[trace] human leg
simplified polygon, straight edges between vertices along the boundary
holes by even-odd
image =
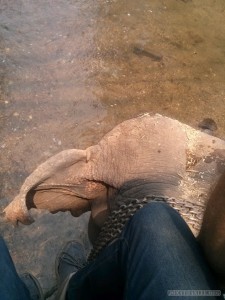
[[[0,279],[1,277],[0,284],[0,299],[5,300],[20,300],[25,300],[29,299],[30,300],[30,296],[28,291],[25,285],[18,275],[6,245],[2,237],[0,237]]]
[[[2,237],[0,235],[0,299],[3,300],[41,300],[43,296],[42,292],[36,279],[30,274],[26,273],[20,278],[16,271],[14,264],[10,255],[7,247]]]
[[[179,296],[179,291],[186,290],[190,290],[189,297],[182,296],[181,299],[190,299],[190,293],[193,293],[191,299],[199,299],[198,295],[194,296],[197,291],[217,290],[217,286],[215,279],[204,257],[203,251],[194,237],[187,225],[177,212],[165,203],[152,202],[135,214],[121,236],[124,238],[123,249],[121,252],[121,265],[126,279],[124,299],[172,299],[173,297],[167,295],[175,290]],[[177,295],[174,299],[179,299]]]
[[[201,248],[184,221],[176,211],[164,203],[156,202],[151,202],[137,212],[129,221],[119,238],[115,240],[102,251],[97,259],[76,273],[71,279],[69,283],[67,294],[67,299],[111,299],[130,299],[172,299],[167,293],[168,290],[210,290],[218,288],[202,252]]]

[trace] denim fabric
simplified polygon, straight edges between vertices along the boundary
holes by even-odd
[[[30,300],[30,295],[25,285],[19,277],[17,273],[14,265],[6,245],[2,237],[0,235],[0,299],[3,300]]]
[[[109,300],[130,299],[134,300],[165,299],[174,300],[183,299],[215,299],[215,297],[178,297],[168,296],[167,290],[205,290],[216,290],[217,286],[212,273],[205,260],[200,247],[186,224],[177,212],[164,203],[152,202],[137,212],[129,221],[119,238],[115,240],[102,251],[97,259],[75,274],[70,280],[67,295],[67,299],[83,300],[102,299]],[[17,274],[4,240],[0,236],[0,300],[26,300],[30,299],[29,293],[26,287]]]
[[[207,264],[202,251],[197,241],[184,221],[178,213],[165,203],[155,202],[151,202],[141,209],[131,218],[120,236],[110,244],[99,254],[98,258],[76,273],[70,280],[67,293],[67,299],[85,300],[117,299],[135,300],[164,299],[183,299],[218,299],[218,297],[180,296],[169,296],[168,293],[179,292],[183,290],[190,290],[190,293],[200,291],[217,290],[218,288],[211,270]]]

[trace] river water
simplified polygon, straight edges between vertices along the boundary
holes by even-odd
[[[27,0],[0,0],[0,187],[1,209],[16,195],[24,179],[39,164],[55,153],[68,148],[84,148],[98,142],[102,136],[120,122],[143,113],[158,113],[175,118],[183,122],[196,127],[201,120],[208,117],[216,122],[218,129],[214,134],[225,139],[225,0],[151,0],[131,0],[127,1],[109,0],[105,1],[57,0],[41,1]],[[15,228],[1,220],[1,232],[8,243],[10,250],[19,272],[26,270],[33,272],[40,280],[46,292],[54,285],[53,266],[53,253],[57,252],[65,240],[78,237],[83,239],[88,249],[89,245],[85,232],[87,216],[77,221],[66,214],[49,215],[41,213],[36,223],[28,227],[22,226]],[[49,268],[45,268],[48,261]]]

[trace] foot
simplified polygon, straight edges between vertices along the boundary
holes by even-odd
[[[76,272],[80,269],[84,267],[87,261],[86,254],[85,250],[82,244],[76,241],[70,241],[65,245],[63,249],[59,254],[56,260],[56,274],[58,279],[58,283],[59,285],[65,281],[67,277],[68,278],[71,273],[75,273]]]
[[[38,281],[34,276],[29,273],[25,273],[20,276],[20,277],[22,281],[23,281],[27,288],[30,294],[31,300],[40,300],[44,299],[42,290],[40,285]]]

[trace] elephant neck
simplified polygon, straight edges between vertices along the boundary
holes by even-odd
[[[178,181],[174,180],[169,181],[165,182],[153,181],[152,179],[151,181],[147,180],[132,180],[122,185],[114,199],[110,199],[109,204],[110,202],[110,210],[114,209],[116,205],[125,203],[126,199],[130,198],[139,199],[147,197],[156,196],[172,198],[176,198],[176,199],[181,197],[181,192],[179,188],[179,184]]]

